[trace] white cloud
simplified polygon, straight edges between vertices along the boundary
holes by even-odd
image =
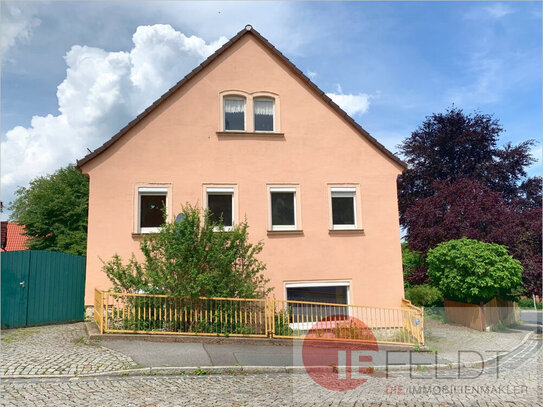
[[[500,19],[508,15],[513,13],[513,12],[512,8],[507,5],[503,3],[495,3],[483,8],[486,13],[491,17],[495,19]]]
[[[513,13],[514,9],[508,5],[502,2],[493,3],[487,4],[483,6],[476,5],[465,14],[464,18],[468,20],[480,20],[482,19],[499,20]]]
[[[17,4],[11,3],[4,3],[2,6],[2,17],[0,26],[0,35],[1,39],[0,44],[0,51],[3,58],[4,58],[9,50],[18,42],[24,42],[29,40],[32,34],[33,28],[39,25],[41,21],[34,17],[36,10],[33,5],[22,3]]]
[[[76,45],[65,56],[67,66],[66,79],[56,88],[60,115],[34,116],[28,128],[18,126],[8,131],[1,144],[2,156],[2,186],[7,193],[3,200],[9,201],[15,187],[26,184],[31,178],[49,173],[87,154],[87,148],[94,149],[111,137],[119,128],[126,124],[227,40],[224,36],[210,44],[198,37],[188,37],[167,25],[139,26],[133,36],[133,48],[128,52],[109,52],[102,49]]]
[[[307,71],[307,75],[310,79],[314,79],[317,75],[317,73],[312,71]]]
[[[327,97],[328,96],[337,104],[351,116],[358,114],[363,114],[369,109],[370,105],[370,100],[372,96],[364,93],[354,94],[343,94],[340,85],[337,85],[338,89],[338,93],[327,93]]]

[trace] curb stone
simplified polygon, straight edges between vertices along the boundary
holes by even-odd
[[[13,379],[59,379],[105,377],[134,376],[167,375],[167,376],[180,375],[192,375],[199,371],[204,371],[208,374],[232,374],[236,373],[257,374],[268,374],[287,373],[294,374],[307,373],[306,366],[243,366],[235,365],[233,366],[210,366],[188,367],[150,367],[92,373],[78,375],[74,374],[64,375],[0,375],[0,380]],[[480,367],[485,365],[494,363],[498,357],[495,356],[479,362],[470,362],[428,365],[433,369],[451,369],[461,367]],[[407,365],[393,365],[389,366],[374,366],[374,371],[407,371],[413,368]],[[507,353],[512,353],[526,342],[533,332],[528,332],[521,341],[521,342]],[[333,367],[327,366],[314,366],[311,370],[324,372],[328,371]]]

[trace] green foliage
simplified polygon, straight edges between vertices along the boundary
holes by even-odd
[[[10,203],[9,209],[13,211],[10,220],[25,226],[26,234],[29,238],[27,245],[29,249],[58,251],[78,255],[86,255],[87,223],[89,183],[87,178],[73,166],[71,165],[61,169],[49,176],[36,178],[30,182],[29,186],[19,188],[15,193],[17,197],[14,201]]]
[[[477,304],[481,302],[487,302],[496,297],[504,299],[514,299],[521,293],[522,287],[521,275],[523,266],[509,255],[506,247],[498,244],[481,242],[476,240],[463,238],[442,243],[429,251],[427,257],[428,273],[433,282],[441,291],[446,298],[459,301]]]
[[[234,226],[231,231],[225,231],[223,226],[212,222],[209,213],[187,204],[181,211],[186,217],[181,223],[165,222],[158,233],[145,235],[139,245],[144,256],[144,262],[138,262],[134,256],[125,265],[118,254],[104,264],[103,269],[117,292],[143,292],[153,294],[165,294],[177,297],[224,297],[257,298],[264,297],[270,290],[265,287],[267,281],[262,274],[266,265],[256,258],[263,248],[262,242],[251,244],[248,239],[248,226],[246,221]]]
[[[534,309],[534,303],[532,298],[522,298],[518,300],[518,304],[520,308],[527,309]],[[536,309],[540,309],[539,310],[543,309],[543,303],[540,301],[536,301]]]
[[[401,243],[402,255],[403,272],[404,280],[404,288],[406,289],[413,286],[412,282],[410,277],[419,272],[425,265],[424,254],[418,251],[414,251],[409,249],[407,243]]]
[[[429,307],[438,306],[443,306],[443,296],[439,289],[426,284],[422,284],[424,285],[415,286],[407,289],[405,292],[406,299],[410,300],[414,305],[419,306],[431,306]]]

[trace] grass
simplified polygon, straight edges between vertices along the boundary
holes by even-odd
[[[208,371],[199,367],[193,371],[193,375],[199,376],[208,375],[209,373]]]
[[[37,328],[20,328],[3,332],[0,339],[3,344],[7,344],[23,339],[28,336],[36,333],[40,330]]]
[[[81,336],[78,338],[73,340],[73,343],[76,344],[86,344],[86,338],[85,336]]]

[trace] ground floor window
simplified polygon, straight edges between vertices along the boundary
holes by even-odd
[[[343,304],[348,304],[348,299],[347,297],[348,285],[342,286],[307,286],[287,287],[287,300],[296,301],[302,301],[319,302]]]
[[[295,283],[286,285],[286,296],[291,314],[292,328],[306,330],[311,328],[311,324],[324,320],[341,316],[346,316],[349,312],[348,307],[328,305],[326,306],[303,303],[308,302],[335,304],[349,304],[349,283],[345,282],[336,282],[334,283]]]

